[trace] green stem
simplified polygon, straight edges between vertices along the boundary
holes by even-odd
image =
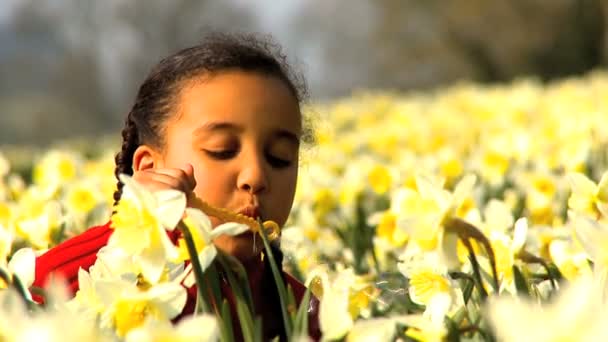
[[[263,240],[265,251],[269,260],[274,278],[278,291],[281,306],[282,316],[284,324],[286,335],[289,339],[292,335],[291,322],[289,314],[287,308],[287,295],[284,283],[280,273],[277,267],[275,259],[270,246],[266,232],[261,222],[258,220],[259,226],[259,233]]]
[[[204,274],[202,269],[191,233],[188,227],[181,221],[178,224],[178,228],[182,233],[184,239],[186,243],[187,248],[195,278],[199,295],[201,298],[201,304],[204,312],[207,313],[214,314],[210,305],[210,299],[207,292],[203,289],[207,286],[202,286],[205,284],[204,279]],[[219,302],[215,304],[219,305]]]

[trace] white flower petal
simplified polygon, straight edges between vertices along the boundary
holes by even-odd
[[[182,217],[186,206],[186,197],[183,192],[175,190],[164,190],[153,193],[156,199],[157,205],[155,212],[159,220],[165,229],[173,230]]]
[[[158,305],[162,312],[170,319],[174,318],[182,312],[187,300],[187,292],[185,288],[178,284],[174,283],[161,283],[161,284],[154,286],[147,291],[146,296],[153,298],[154,302]]]
[[[141,253],[137,259],[140,265],[142,274],[149,282],[154,283],[158,282],[164,270],[165,265],[166,261],[165,258],[165,254],[163,250],[158,248],[148,248]]]
[[[526,217],[518,219],[515,223],[512,242],[511,247],[512,251],[515,253],[519,252],[523,247],[526,241],[527,234],[528,228],[528,223]]]
[[[11,272],[18,276],[23,283],[26,287],[30,287],[34,281],[35,275],[35,254],[32,248],[23,248],[15,252],[7,266]]]
[[[194,208],[187,208],[186,211],[187,217],[192,220],[192,221],[204,234],[206,240],[209,235],[212,228],[212,224],[209,218],[205,213],[198,209]]]
[[[242,233],[250,229],[248,225],[233,222],[229,222],[220,225],[214,228],[211,233],[211,238],[213,239],[222,234],[234,236]]]
[[[203,271],[208,267],[216,256],[217,255],[217,251],[214,245],[208,245],[202,249],[199,253],[198,256],[200,264],[201,262],[201,267]]]

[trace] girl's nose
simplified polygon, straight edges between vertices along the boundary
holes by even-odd
[[[260,192],[266,190],[268,186],[267,173],[265,169],[264,159],[260,156],[256,156],[252,158],[249,158],[245,161],[241,170],[237,181],[237,185],[239,189],[255,194]]]

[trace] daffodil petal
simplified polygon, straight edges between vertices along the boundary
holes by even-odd
[[[198,256],[201,267],[203,271],[210,265],[217,254],[217,251],[214,245],[208,245],[199,252]]]
[[[600,255],[601,251],[597,249],[599,247],[597,242],[598,237],[607,234],[603,232],[596,222],[585,217],[578,215],[574,223],[574,227],[575,233],[579,241],[592,260],[596,260]]]
[[[120,181],[124,184],[123,191],[121,198],[123,196],[127,199],[132,199],[135,204],[140,208],[151,208],[155,207],[155,200],[151,192],[142,186],[130,176],[122,173],[119,177]]]
[[[237,235],[249,230],[249,226],[233,222],[228,222],[215,227],[211,233],[212,240],[213,239],[220,235],[230,235],[232,236]]]
[[[192,220],[192,221],[204,234],[205,238],[209,237],[209,233],[212,229],[212,224],[208,216],[203,212],[199,209],[193,208],[187,208],[186,213],[187,217]]]
[[[570,183],[574,193],[579,193],[585,196],[593,196],[596,190],[596,184],[588,178],[588,177],[581,173],[572,173],[568,175],[568,179]]]
[[[519,218],[515,223],[514,227],[513,238],[511,248],[514,253],[519,252],[523,247],[526,241],[528,228],[528,223],[526,218]]]
[[[174,318],[182,312],[187,300],[187,293],[185,288],[178,284],[174,283],[162,283],[150,288],[145,295],[154,298],[154,302],[158,305],[162,312],[170,319]]]
[[[183,192],[175,190],[162,190],[154,193],[158,206],[155,212],[159,220],[165,229],[169,230],[173,230],[182,217],[186,206],[186,197]]]
[[[35,254],[32,248],[22,248],[17,251],[12,257],[8,265],[9,270],[13,273],[18,276],[21,281],[28,287],[32,285],[35,277]]]
[[[142,274],[149,282],[154,283],[158,282],[163,272],[166,262],[165,258],[165,254],[163,250],[158,248],[148,248],[143,251],[139,256],[138,260],[140,265]]]

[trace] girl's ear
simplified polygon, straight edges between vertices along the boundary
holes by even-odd
[[[132,167],[134,172],[137,171],[143,170],[160,167],[162,163],[160,154],[154,149],[147,145],[140,145],[135,151],[133,156]]]

